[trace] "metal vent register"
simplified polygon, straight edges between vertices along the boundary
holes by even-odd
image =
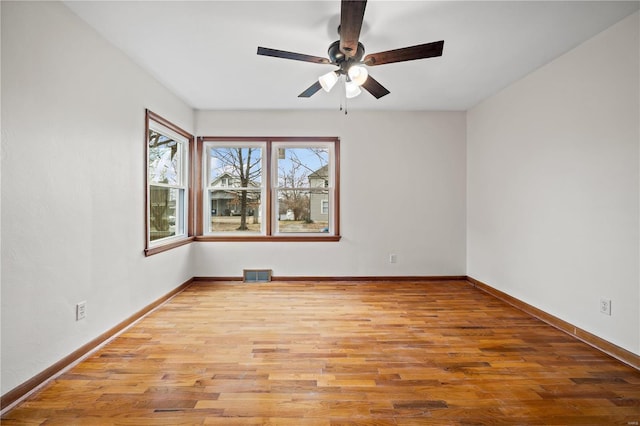
[[[272,270],[268,269],[243,269],[243,282],[270,282],[271,280]]]

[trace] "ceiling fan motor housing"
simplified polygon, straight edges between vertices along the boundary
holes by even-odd
[[[364,47],[362,43],[358,42],[358,47],[355,55],[348,59],[340,49],[340,40],[337,40],[330,45],[328,49],[328,55],[331,62],[339,66],[341,73],[346,73],[352,64],[359,63],[364,55],[365,51]]]

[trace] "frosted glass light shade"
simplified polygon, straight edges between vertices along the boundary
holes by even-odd
[[[353,98],[357,96],[362,92],[360,88],[355,82],[351,81],[347,81],[345,84],[346,98]]]
[[[358,65],[354,65],[349,68],[348,73],[349,78],[360,87],[367,80],[368,76],[368,72],[366,68]]]
[[[322,88],[327,92],[329,92],[336,83],[338,80],[338,76],[336,72],[332,71],[328,73],[319,77],[318,80]]]

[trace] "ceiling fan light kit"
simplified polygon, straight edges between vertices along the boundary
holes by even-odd
[[[440,41],[418,45],[371,54],[364,56],[365,51],[363,43],[358,42],[363,21],[367,1],[341,0],[341,11],[340,24],[338,31],[340,39],[331,43],[328,49],[329,58],[325,58],[309,55],[274,49],[259,47],[257,53],[259,55],[323,64],[335,65],[339,68],[319,77],[317,81],[301,93],[298,97],[307,98],[311,96],[321,89],[329,92],[341,77],[345,77],[345,95],[347,99],[357,96],[362,92],[361,87],[378,99],[390,93],[387,89],[372,77],[365,66],[372,66],[442,56],[444,41]]]
[[[346,81],[345,84],[345,90],[346,98],[349,99],[353,98],[357,96],[362,92],[359,85],[352,81]]]
[[[323,90],[327,91],[325,92],[330,92],[333,87],[337,82],[339,78],[339,74],[334,71],[332,71],[319,77],[319,79],[318,79]]]
[[[348,70],[348,75],[351,81],[355,82],[359,86],[363,85],[367,79],[368,75],[367,69],[363,66],[359,65],[352,65]]]

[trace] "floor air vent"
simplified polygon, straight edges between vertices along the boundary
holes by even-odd
[[[271,280],[272,271],[267,269],[243,269],[243,281],[252,283],[259,282],[270,282]]]

